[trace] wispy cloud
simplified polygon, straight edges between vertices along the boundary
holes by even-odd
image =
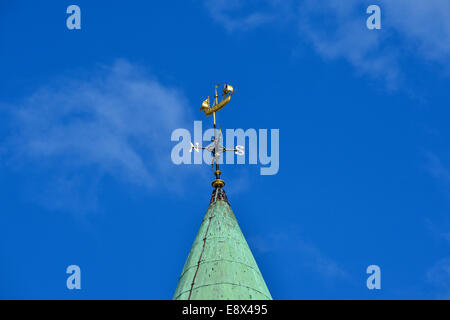
[[[426,161],[425,165],[425,169],[434,177],[437,182],[439,186],[446,195],[450,195],[450,169],[444,164],[442,159],[434,153],[430,152],[425,152]],[[430,231],[436,238],[444,240],[450,244],[450,232],[448,227],[449,223],[448,216],[446,216],[438,223],[434,222],[429,219],[426,219],[425,222],[427,226]]]
[[[426,152],[426,154],[427,162],[426,167],[433,177],[437,179],[441,182],[445,184],[446,184],[450,183],[450,172],[448,168],[443,164],[441,159],[435,154],[431,152]]]
[[[77,197],[69,192],[87,185],[95,188],[96,181],[106,176],[146,188],[161,187],[172,178],[168,173],[173,166],[170,160],[171,141],[170,136],[172,130],[179,127],[185,127],[189,116],[186,100],[178,90],[162,84],[152,75],[144,73],[141,68],[123,60],[119,60],[114,65],[100,68],[92,72],[86,77],[65,78],[41,88],[29,97],[14,105],[7,105],[14,128],[14,135],[9,138],[6,150],[14,165],[38,170],[47,170],[46,175],[47,184],[41,186],[43,194],[50,193],[56,205],[62,194],[70,194],[71,199]],[[62,203],[68,204],[65,198]]]
[[[450,57],[450,2],[446,0],[398,0],[394,1],[386,0],[382,0],[380,5],[384,8],[386,28],[392,27],[397,32],[404,38],[405,44],[414,50],[417,50],[417,54],[428,59],[446,63]]]
[[[428,282],[437,288],[438,291],[437,296],[438,299],[450,299],[450,258],[445,258],[440,260],[427,272],[426,277]]]
[[[443,230],[445,229],[446,222],[441,222],[438,226],[429,219],[426,219],[425,222],[429,230],[436,238],[444,240],[450,244],[450,231]]]
[[[317,247],[301,238],[298,231],[291,227],[289,230],[281,232],[276,232],[266,235],[263,237],[251,237],[249,240],[255,249],[262,253],[279,252],[287,252],[301,257],[302,266],[320,274],[327,278],[339,278],[350,279],[349,275],[340,267],[338,263],[328,257],[319,249]]]
[[[289,11],[290,0],[249,0],[245,1],[237,0],[214,0],[210,1],[205,1],[205,5],[214,21],[223,26],[227,31],[231,32],[237,30],[249,30],[271,23],[278,23],[282,17],[287,15]]]
[[[446,0],[399,0],[395,1],[381,0],[377,3],[382,9],[382,30],[371,31],[366,28],[368,2],[357,0],[338,0],[318,1],[312,0],[290,1],[228,1],[216,0],[205,2],[214,20],[221,24],[228,30],[248,30],[267,23],[277,24],[287,21],[296,27],[300,39],[311,44],[318,54],[327,59],[344,59],[354,66],[356,71],[377,78],[384,78],[389,87],[395,87],[402,75],[401,60],[409,55],[439,63],[445,67],[450,57],[450,2]],[[253,22],[246,24],[246,18]],[[250,19],[254,16],[260,18]]]
[[[308,42],[312,44],[317,53],[326,59],[346,59],[360,73],[368,74],[375,78],[384,77],[390,87],[394,86],[399,77],[398,52],[396,48],[387,48],[382,45],[387,36],[386,30],[374,31],[367,30],[365,18],[366,19],[365,8],[360,5],[360,0],[340,1],[332,0],[324,2],[305,0],[300,3],[298,9],[298,18],[299,34]]]
[[[450,299],[450,258],[446,257],[438,261],[426,274],[426,278],[429,283],[434,286],[437,291],[436,299]],[[443,162],[441,158],[432,152],[426,152],[425,154],[427,159],[426,166],[425,166],[428,171],[438,182],[443,188],[445,193],[449,194],[450,182],[450,170]],[[448,230],[448,215],[445,215],[442,220],[436,223],[428,219],[425,221],[428,228],[433,235],[438,239],[444,240],[448,244],[450,244],[450,233]]]
[[[423,166],[424,170],[428,172],[435,180],[438,187],[440,191],[448,197],[450,197],[450,166],[444,157],[440,156],[433,152],[429,151],[423,151],[425,160]]]

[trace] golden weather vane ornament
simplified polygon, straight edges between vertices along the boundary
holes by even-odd
[[[229,103],[234,92],[234,88],[230,85],[225,83],[222,96],[222,101],[218,101],[219,96],[216,89],[222,85],[220,84],[215,86],[215,91],[214,102],[211,107],[209,97],[205,100],[203,102],[200,110],[204,112],[207,117],[213,114],[214,136],[211,144],[206,147],[200,147],[197,141],[194,146],[191,141],[191,146],[190,153],[193,149],[198,153],[200,149],[209,151],[212,155],[212,161],[211,165],[213,169],[215,162],[216,169],[214,173],[217,178],[212,183],[213,188],[220,188],[224,187],[225,183],[220,177],[221,173],[219,169],[219,160],[222,154],[227,151],[234,151],[236,155],[241,156],[245,154],[243,146],[238,145],[233,149],[228,149],[221,145],[222,132],[219,129],[219,135],[217,135],[216,118],[216,113],[223,108]]]

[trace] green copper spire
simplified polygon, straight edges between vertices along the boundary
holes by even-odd
[[[239,227],[238,223],[228,202],[224,191],[220,187],[215,189],[209,206],[181,274],[179,282],[173,298],[175,300],[261,300],[272,299],[267,287],[248,245]]]
[[[212,158],[212,169],[215,163],[215,180],[211,183],[214,189],[211,201],[181,274],[179,282],[173,298],[175,300],[188,300],[192,299],[201,300],[261,300],[272,299],[262,276],[234,215],[230,207],[224,190],[225,182],[221,178],[221,172],[219,168],[219,161],[222,154],[227,151],[231,151],[240,156],[244,155],[244,146],[237,146],[231,150],[221,146],[221,130],[217,135],[216,113],[229,103],[234,91],[232,86],[225,84],[222,101],[218,101],[219,96],[217,92],[218,84],[215,88],[214,105],[210,106],[209,98],[204,101],[200,110],[204,111],[206,116],[213,115],[214,135],[211,145],[200,148],[199,143],[191,144],[190,152],[204,150],[211,152]]]

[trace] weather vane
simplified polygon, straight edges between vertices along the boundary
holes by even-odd
[[[235,149],[226,149],[221,143],[222,133],[220,129],[217,135],[216,117],[216,113],[229,103],[234,92],[234,90],[232,86],[225,83],[222,96],[222,101],[218,101],[219,96],[216,89],[222,85],[220,84],[215,86],[215,91],[214,102],[212,106],[210,106],[210,101],[209,97],[205,100],[203,102],[200,110],[204,112],[207,117],[213,115],[214,137],[211,141],[212,143],[206,147],[200,147],[197,141],[194,146],[191,141],[191,146],[190,153],[193,149],[198,153],[200,149],[209,151],[212,155],[212,160],[211,165],[214,170],[214,163],[215,165],[215,173],[216,179],[212,183],[213,188],[221,188],[225,186],[225,182],[220,178],[221,172],[219,169],[219,161],[222,154],[227,151],[234,151],[236,155],[240,156],[244,155],[244,146],[237,145]]]

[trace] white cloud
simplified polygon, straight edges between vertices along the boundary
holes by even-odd
[[[386,28],[392,26],[414,49],[418,49],[418,54],[426,58],[443,62],[447,62],[450,57],[450,1],[446,0],[398,0],[394,1],[388,0],[382,0],[381,3],[385,13]]]
[[[100,68],[85,79],[81,77],[68,79],[59,79],[58,84],[47,85],[16,105],[8,105],[15,133],[10,139],[8,145],[8,156],[12,157],[15,164],[27,169],[46,170],[47,184],[40,190],[44,194],[49,193],[56,205],[62,195],[61,206],[66,202],[63,198],[76,198],[77,194],[68,196],[74,188],[84,188],[86,181],[79,181],[86,177],[93,185],[101,178],[107,176],[133,184],[151,188],[155,186],[162,187],[175,178],[168,172],[174,167],[169,157],[172,144],[170,137],[172,130],[181,127],[187,127],[189,116],[186,100],[178,90],[161,84],[156,78],[141,71],[139,67],[122,60],[109,67]]]
[[[393,86],[398,78],[398,63],[397,59],[398,53],[394,47],[386,49],[382,45],[386,35],[386,30],[367,30],[365,8],[359,5],[357,1],[338,1],[332,0],[318,3],[317,1],[305,0],[300,3],[298,10],[299,14],[298,18],[299,34],[307,41],[311,43],[316,51],[323,57],[327,59],[344,59],[354,66],[358,72],[369,74],[373,77],[385,77],[389,86]]]
[[[228,30],[240,29],[245,30],[269,23],[278,24],[286,21],[297,26],[299,38],[312,45],[319,55],[327,59],[344,59],[354,66],[357,71],[376,78],[380,77],[385,79],[390,87],[395,86],[402,74],[401,60],[408,55],[439,63],[445,67],[450,57],[450,2],[446,0],[381,0],[377,3],[382,9],[382,30],[367,30],[366,23],[368,2],[357,0],[335,0],[319,1],[313,0],[291,1],[232,1],[233,5],[225,6],[228,1],[205,1],[213,18]],[[263,18],[256,19],[252,24],[245,21],[255,15]]]

